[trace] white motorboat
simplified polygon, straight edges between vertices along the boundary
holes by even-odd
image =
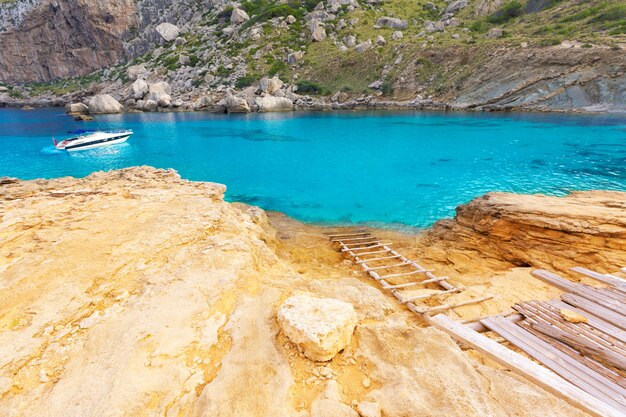
[[[113,145],[125,142],[133,134],[132,130],[108,131],[78,130],[71,133],[75,136],[59,141],[53,138],[54,145],[56,149],[70,151],[83,150]]]

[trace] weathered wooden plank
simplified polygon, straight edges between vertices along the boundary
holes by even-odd
[[[379,243],[381,244],[376,244],[374,245],[357,248],[350,248],[346,247],[340,250],[343,252],[352,251],[356,251],[372,249],[380,247],[384,247],[389,245],[392,243]]]
[[[400,262],[402,263],[391,264],[393,265],[387,265],[372,267],[367,268],[365,271],[369,271],[367,272],[374,270],[386,269],[403,266],[407,266],[410,265],[405,262]]]
[[[462,291],[461,290],[457,288],[453,288],[455,289],[445,290],[434,293],[419,295],[407,298],[406,298],[400,301],[404,304],[405,304],[409,302],[413,302],[418,300],[422,300],[432,298],[433,298],[450,293]]]
[[[574,294],[565,293],[560,298],[566,303],[579,308],[597,317],[599,317],[613,325],[618,327],[623,330],[626,330],[626,317],[620,314],[595,303],[592,301]]]
[[[384,249],[386,250],[373,251],[371,252],[359,253],[359,256],[369,255],[373,254],[386,253],[394,252],[389,248]],[[357,261],[357,263],[363,263],[369,260],[360,260],[364,262],[361,262]]]
[[[375,244],[382,243],[384,242],[375,237],[374,237],[369,240],[364,242],[352,243],[346,243],[342,242],[342,244],[346,247],[357,247],[361,246]]]
[[[549,344],[543,341],[517,325],[510,322],[503,318],[494,317],[480,321],[487,327],[499,334],[520,349],[571,383],[608,405],[618,410],[626,411],[626,403],[617,398],[615,393],[598,381],[603,377],[570,357],[563,354]]]
[[[351,237],[345,238],[339,238],[331,239],[331,242],[338,242],[357,241],[366,240],[371,239],[376,237],[370,235],[370,236],[363,237],[359,237],[349,238]]]
[[[432,283],[441,281],[446,279],[445,277],[441,277],[443,278],[430,279],[422,281],[419,281],[401,284],[394,285],[390,285],[386,287],[383,288],[387,289],[396,289],[405,288],[413,286],[425,285],[429,283]]]
[[[430,313],[443,311],[451,309],[468,305],[476,304],[490,299],[494,297],[491,295],[482,297],[468,300],[452,304],[444,304],[439,306],[427,308],[421,310],[422,314],[430,314]]]
[[[616,286],[626,286],[626,280],[616,276],[609,274],[603,274],[581,267],[574,267],[570,270],[595,279],[604,283]]]
[[[368,259],[364,259],[354,262],[357,264],[361,264],[365,262],[371,262],[385,260],[392,259],[396,259],[400,257],[396,255],[392,255],[394,256],[381,257]]]
[[[422,274],[428,271],[424,270],[414,270],[416,271],[412,271],[404,273],[391,274],[383,276],[380,277],[384,279],[385,279],[397,277],[412,275],[418,274]]]
[[[551,371],[490,339],[449,318],[442,314],[432,317],[427,317],[428,322],[447,333],[456,340],[477,350],[521,376],[528,379],[545,390],[563,399],[575,407],[597,417],[623,417],[623,412],[608,405],[563,379]]]
[[[608,309],[618,312],[624,311],[624,305],[616,300],[608,298],[600,292],[596,291],[592,287],[581,284],[577,284],[548,271],[544,270],[535,270],[530,273],[537,278],[562,290],[588,299]]]
[[[568,309],[582,315],[588,319],[588,324],[608,334],[610,334],[621,341],[626,343],[626,331],[625,331],[598,317],[588,312],[570,305],[558,300],[553,300],[548,302],[557,308],[562,309]]]

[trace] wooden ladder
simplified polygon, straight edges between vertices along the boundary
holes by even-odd
[[[455,303],[441,303],[435,306],[420,306],[415,302],[441,298],[445,295],[459,293],[464,290],[448,282],[447,277],[438,277],[414,261],[407,258],[389,247],[391,243],[377,238],[365,229],[359,229],[344,233],[338,232],[327,234],[331,242],[338,244],[341,252],[351,257],[353,261],[386,289],[399,301],[416,314],[423,316],[445,311],[458,307],[482,302],[494,297],[490,295]],[[402,291],[425,286],[432,283],[439,287],[439,291],[428,294],[415,296],[405,296]],[[406,272],[394,273],[387,273],[383,271],[395,268],[405,268]],[[401,280],[407,277],[411,277],[412,281],[399,283],[394,281]]]

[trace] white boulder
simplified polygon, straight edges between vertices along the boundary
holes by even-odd
[[[351,304],[333,298],[316,298],[305,295],[299,295],[288,298],[281,306],[278,311],[278,321],[283,331],[292,342],[310,359],[316,361],[329,361],[340,351],[349,345],[354,330],[357,322],[357,314]]]
[[[137,79],[132,85],[131,87],[133,92],[133,97],[136,99],[141,99],[148,93],[149,89],[148,85],[146,81],[142,79]]]
[[[66,106],[67,113],[72,114],[85,114],[89,112],[89,107],[86,105],[82,103],[73,103]]]
[[[94,96],[90,99],[88,103],[89,111],[92,114],[120,113],[123,109],[123,106],[116,100],[108,94],[99,94]]]
[[[146,78],[148,71],[145,66],[142,64],[140,65],[135,65],[128,67],[127,71],[127,75],[130,80],[134,81],[141,78]]]
[[[293,111],[293,102],[289,99],[285,97],[266,96],[264,97],[259,97],[255,98],[255,103],[258,107],[258,112],[268,112],[289,111]]]
[[[225,104],[226,108],[229,113],[249,113],[250,109],[249,105],[246,99],[241,97],[237,97],[230,93],[227,93],[225,100]]]
[[[381,417],[382,412],[381,407],[378,403],[372,402],[363,401],[357,404],[357,411],[361,417]]]
[[[235,25],[243,23],[250,19],[248,15],[244,10],[240,9],[236,6],[232,11],[230,19],[230,22]]]
[[[284,84],[277,76],[271,78],[263,77],[260,81],[260,88],[262,92],[269,94],[273,94],[282,88]]]
[[[176,39],[180,34],[180,30],[177,26],[167,22],[159,24],[156,28],[156,30],[162,38],[166,41],[172,41]]]

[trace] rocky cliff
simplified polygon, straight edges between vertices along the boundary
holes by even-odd
[[[97,2],[82,0],[42,0],[38,2],[28,1],[24,7],[20,1],[15,5],[14,22],[9,25],[4,21],[5,32],[0,33],[0,81],[8,83],[40,81],[84,75],[96,70],[110,66],[126,58],[122,40],[124,36],[136,23],[136,15],[135,2],[131,0],[111,0],[104,2]]]
[[[464,353],[449,337],[433,329],[424,329],[412,314],[380,291],[376,284],[344,261],[319,229],[276,216],[270,225],[264,212],[256,208],[223,202],[224,185],[182,181],[175,172],[144,167],[93,174],[83,179],[66,178],[30,181],[0,180],[0,287],[4,296],[0,308],[0,415],[14,417],[86,415],[127,416],[267,416],[330,417],[327,411],[340,409],[346,415],[357,417],[356,409],[379,406],[384,416],[439,415],[454,416],[566,415],[583,417],[581,413],[538,388],[487,362],[477,352]],[[350,344],[328,363],[308,360],[280,330],[275,316],[281,301],[298,293],[335,298],[355,306],[358,323]],[[596,225],[577,228],[581,236],[606,226]],[[607,206],[597,213],[615,214]]]
[[[540,195],[521,195],[505,193],[490,193],[458,208],[454,219],[439,221],[423,237],[431,258],[460,265],[466,260],[474,258],[487,265],[506,267],[512,265],[565,271],[577,265],[590,265],[602,272],[615,272],[626,264],[626,193],[603,191],[573,192],[565,197],[555,197]]]
[[[222,99],[229,88],[237,90],[234,95],[247,101],[252,109],[261,78],[276,76],[286,83],[285,92],[300,94],[286,102],[283,94],[267,101],[283,101],[281,108],[332,109],[387,108],[412,108],[626,112],[626,64],[623,58],[626,48],[626,10],[619,0],[595,0],[584,3],[573,0],[548,2],[536,0],[424,1],[396,0],[388,2],[347,0],[281,2],[276,0],[228,2],[215,0],[173,1],[154,0],[93,2],[82,0],[19,0],[0,3],[0,82],[6,94],[0,93],[0,105],[64,103],[83,100],[98,92],[110,93],[130,110],[197,110]],[[145,66],[145,77],[172,84],[172,103],[181,100],[182,106],[138,104],[130,91],[134,79],[127,70],[138,64]],[[165,23],[170,32],[158,31]],[[44,96],[52,101],[37,101]]]

